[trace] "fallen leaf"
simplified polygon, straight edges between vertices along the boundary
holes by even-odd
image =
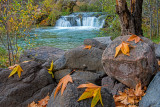
[[[120,45],[116,47],[116,51],[115,56],[116,58],[117,56],[120,51],[121,50],[123,54],[130,56],[129,55],[129,46],[130,44],[126,42],[123,41]]]
[[[139,41],[143,41],[139,36],[132,34],[128,39],[127,41],[134,41],[135,39],[135,43],[138,43]]]
[[[84,49],[87,49],[89,50],[93,47],[90,45],[85,45]]]
[[[58,84],[54,94],[54,98],[55,98],[57,93],[61,88],[61,95],[63,95],[63,93],[68,83],[69,82],[73,83],[72,78],[69,73],[68,75],[67,75],[60,80]],[[62,89],[61,87],[62,84]]]
[[[46,107],[50,98],[48,95],[47,96],[39,101],[38,102],[38,106]]]
[[[142,88],[141,83],[138,83],[136,86],[134,94],[137,96],[142,96],[143,92]]]
[[[113,96],[114,98],[114,102],[115,100],[116,107],[137,107],[138,104],[142,97],[143,96],[145,95],[144,91],[146,90],[142,90],[141,83],[139,83],[137,84],[135,89],[128,89],[128,87],[125,91],[124,89],[124,92],[119,92],[119,95],[115,95]]]
[[[98,102],[99,100],[101,103],[103,107],[103,104],[101,94],[101,86],[98,86],[91,83],[87,83],[89,84],[82,84],[76,88],[86,88],[85,91],[80,97],[77,101],[79,101],[89,98],[93,97],[91,104],[91,107],[94,107]]]
[[[18,64],[16,64],[7,68],[10,70],[13,70],[17,65],[18,67]]]
[[[160,61],[158,61],[158,65],[160,66]]]
[[[28,107],[39,107],[34,101],[30,104],[28,104]]]
[[[12,71],[9,76],[8,78],[15,74],[17,72],[20,79],[21,73],[23,71],[21,67],[19,66],[21,65],[17,65]]]
[[[52,75],[52,78],[54,78],[54,75],[52,71],[53,71],[53,59],[50,66],[49,70],[48,68],[48,73]]]

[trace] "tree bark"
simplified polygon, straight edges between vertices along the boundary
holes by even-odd
[[[116,0],[116,12],[119,16],[121,25],[121,35],[124,36],[122,35],[127,35],[132,33],[133,34],[139,35],[143,35],[142,26],[142,8],[143,0],[131,0],[131,8],[129,11],[126,0]]]

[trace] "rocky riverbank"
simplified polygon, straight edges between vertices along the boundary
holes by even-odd
[[[126,36],[121,36],[117,38],[113,41],[108,37],[100,37],[92,39],[88,39],[84,40],[84,45],[78,47],[67,51],[51,47],[40,47],[28,50],[23,53],[20,58],[20,65],[24,71],[19,79],[18,74],[8,78],[8,77],[11,72],[9,69],[0,69],[0,107],[25,107],[33,101],[37,102],[38,101],[43,98],[49,93],[50,97],[48,107],[86,107],[90,106],[91,99],[88,99],[77,102],[77,100],[84,90],[85,89],[76,89],[80,84],[90,82],[95,84],[104,86],[101,91],[104,107],[115,107],[115,103],[112,95],[117,95],[119,91],[123,91],[126,87],[130,87],[134,88],[136,84],[140,81],[142,82],[142,86],[149,86],[145,95],[140,102],[140,107],[148,107],[152,106],[157,107],[160,103],[159,99],[158,90],[160,90],[160,85],[158,84],[159,78],[158,66],[157,62],[157,58],[159,58],[158,49],[160,47],[154,45],[149,39],[142,37],[143,41],[141,41],[137,44],[130,42],[134,47],[134,48],[130,50],[130,56],[128,56],[121,54],[116,58],[114,58],[115,51],[115,47],[120,44],[121,41],[125,41],[130,35]],[[58,82],[63,77],[68,74],[75,69],[75,71],[71,75],[73,82],[68,84],[62,96],[59,93],[54,100],[54,92]],[[50,66],[53,59],[53,66],[54,80],[47,70]],[[90,45],[92,49],[84,49],[85,45]],[[99,102],[96,107],[102,107]],[[30,62],[23,63],[23,61],[28,61]],[[156,55],[155,53],[155,49],[156,47]]]

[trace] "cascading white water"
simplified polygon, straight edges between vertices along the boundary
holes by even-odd
[[[68,16],[61,16],[61,18],[57,20],[56,25],[56,27],[91,27],[98,28],[102,28],[105,22],[105,19],[106,15],[102,14],[98,14],[98,15],[94,13],[90,14],[86,13],[74,13]]]

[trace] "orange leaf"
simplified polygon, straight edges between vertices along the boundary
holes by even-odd
[[[136,104],[137,106],[139,102],[144,94],[144,90],[142,90],[141,83],[138,83],[136,86],[135,90],[133,89],[128,89],[128,87],[125,91],[124,89],[124,92],[119,92],[119,95],[114,95],[114,99],[115,101],[116,107],[137,107]]]
[[[54,94],[54,99],[57,93],[60,89],[61,88],[61,95],[63,95],[63,93],[68,83],[69,82],[73,83],[71,76],[69,74],[67,75],[60,80],[58,84]],[[61,84],[62,85],[62,89],[61,86]]]
[[[87,49],[89,50],[93,47],[90,45],[85,45],[84,49]]]
[[[101,87],[94,84],[90,83],[89,83],[87,84],[82,84],[77,87],[78,88],[98,88]]]
[[[38,107],[38,106],[34,101],[30,104],[28,104],[28,107]]]
[[[123,54],[130,56],[129,55],[129,46],[130,44],[126,42],[123,41],[120,45],[116,47],[116,52],[114,57],[118,57],[117,56],[120,51],[121,50]]]
[[[47,96],[39,101],[38,100],[38,105],[44,107],[46,107],[50,98],[48,95]]]
[[[158,65],[160,66],[160,61],[158,61]]]
[[[136,86],[135,92],[134,92],[136,96],[142,96],[143,92],[141,85],[141,83],[138,83]]]
[[[134,41],[135,39],[135,43],[138,43],[140,41],[144,41],[138,36],[133,34],[133,35],[129,37],[127,41]]]

